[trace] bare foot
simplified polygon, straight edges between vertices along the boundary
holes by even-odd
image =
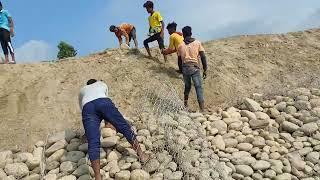
[[[139,158],[141,162],[141,163],[145,164],[146,163],[150,160],[151,156],[151,155],[144,152],[140,155],[140,157]]]

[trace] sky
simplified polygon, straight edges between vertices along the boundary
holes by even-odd
[[[55,1],[33,0],[24,1],[18,0],[2,0],[4,8],[8,10],[12,16],[15,24],[15,31],[16,35],[13,39],[13,46],[15,47],[17,60],[18,62],[36,62],[46,60],[55,60],[58,51],[57,46],[60,41],[65,41],[74,46],[78,52],[78,56],[83,56],[110,48],[114,48],[118,47],[118,42],[114,34],[108,31],[108,27],[113,24],[117,25],[124,22],[133,24],[136,26],[139,43],[141,48],[143,40],[147,37],[148,29],[148,15],[146,11],[143,7],[144,0],[93,0],[87,1],[83,0],[79,1],[73,0],[53,0]],[[156,10],[159,10],[164,18],[165,23],[175,21],[178,25],[179,30],[186,25],[190,25],[193,29],[193,33],[195,37],[203,41],[212,40],[237,35],[271,33],[283,33],[320,27],[320,0],[308,0],[304,1],[298,0],[203,0],[154,0]],[[168,35],[166,31],[165,41],[168,45]]]

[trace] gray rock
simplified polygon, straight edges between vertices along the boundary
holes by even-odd
[[[58,141],[62,140],[66,140],[68,142],[72,139],[76,137],[76,133],[73,131],[69,129],[67,129],[67,130],[52,134],[48,137],[48,141],[47,142],[48,144],[52,144]]]
[[[249,143],[241,143],[237,145],[237,149],[239,149],[241,151],[250,151],[253,147],[253,145]]]
[[[310,135],[318,130],[319,128],[317,124],[318,123],[311,122],[313,123],[304,124],[299,130],[303,132],[307,135]]]
[[[140,169],[137,169],[132,171],[130,176],[130,180],[149,180],[150,178],[149,172],[148,174],[147,172]]]
[[[79,151],[69,151],[71,152],[67,152],[64,156],[61,157],[61,162],[70,161],[77,163],[81,158],[85,157],[85,154],[83,152]]]
[[[250,120],[249,123],[252,129],[262,129],[268,126],[269,124],[269,120],[265,119],[264,120],[258,119],[254,120]]]
[[[77,166],[77,163],[76,163],[69,161],[64,161],[66,162],[62,162],[60,166],[60,171],[63,172],[70,173],[76,170]]]
[[[0,168],[0,179],[3,179],[7,177],[7,176],[3,169]]]
[[[57,161],[53,161],[49,162],[46,162],[46,167],[45,167],[47,171],[50,171],[59,167],[60,165],[61,164]]]
[[[85,164],[80,166],[72,173],[72,174],[76,176],[77,177],[79,177],[86,174],[90,174],[93,175],[93,171],[91,167]]]
[[[225,144],[223,139],[221,135],[217,135],[214,139],[213,142],[212,142],[215,147],[221,150],[225,150]]]
[[[319,158],[320,158],[319,152],[311,152],[306,156],[306,160],[311,162],[315,164],[319,162]]]
[[[76,180],[77,178],[76,177],[72,175],[67,175],[69,176],[65,176],[59,179],[60,180]]]
[[[263,111],[263,109],[260,105],[260,104],[253,100],[248,98],[247,97],[244,101],[244,103],[248,109],[248,110],[252,112]]]
[[[26,164],[22,163],[15,163],[11,164],[7,164],[4,169],[6,173],[9,177],[11,175],[18,179],[19,179],[27,175],[28,175],[29,171],[29,170]]]
[[[66,154],[66,150],[62,149],[60,150],[59,150],[52,154],[47,160],[47,162],[58,161],[60,161],[61,157],[64,156],[65,152]]]
[[[269,162],[262,160],[258,160],[260,161],[257,161],[250,166],[252,166],[254,170],[265,170],[269,168],[270,168],[271,164]]]
[[[6,164],[7,160],[8,159],[12,159],[13,155],[12,151],[2,151],[4,152],[0,152],[0,168],[4,168]]]
[[[118,137],[116,136],[112,136],[114,137],[110,137],[104,138],[101,142],[101,146],[105,148],[109,148],[115,146],[118,142]]]
[[[241,111],[240,112],[240,113],[242,117],[246,117],[250,120],[254,120],[257,119],[255,114],[254,113],[247,110],[243,110]]]
[[[272,178],[276,177],[277,174],[276,173],[274,170],[269,170],[271,169],[265,171],[267,172],[264,173],[264,177],[272,179]]]
[[[153,159],[149,160],[145,166],[146,173],[147,172],[151,173],[154,172],[159,168],[160,164],[158,160],[156,159]]]
[[[311,110],[311,106],[310,102],[302,100],[299,100],[295,102],[294,106],[299,110]]]
[[[219,134],[223,134],[227,132],[227,125],[224,121],[220,120],[215,120],[217,121],[213,121],[211,124],[211,126],[217,129],[218,129],[219,133]]]
[[[22,179],[23,180],[40,180],[40,175],[38,174],[32,174]]]
[[[47,149],[46,150],[45,152],[46,156],[49,156],[55,152],[61,149],[64,149],[68,144],[66,140],[64,139],[62,140],[60,140],[56,142]]]
[[[292,180],[292,175],[288,173],[284,173],[284,174],[277,175],[274,179],[275,180]]]
[[[124,170],[126,171],[121,171],[117,173],[116,172],[115,179],[116,180],[129,180],[130,178],[130,171],[128,171]]]
[[[92,179],[90,175],[83,175],[79,177],[78,180],[91,180]],[[109,176],[108,175],[108,177],[109,177]]]
[[[183,172],[179,171],[175,171],[177,172],[173,172],[169,178],[169,180],[181,180],[183,176]]]
[[[103,138],[111,137],[116,136],[116,131],[110,128],[102,128],[101,130],[101,134]]]
[[[299,126],[295,124],[288,121],[284,121],[281,125],[281,129],[287,132],[292,133],[300,128]]]
[[[16,156],[16,162],[20,162],[24,163],[25,162],[29,159],[32,159],[33,158],[33,154],[24,152],[20,153],[17,153]]]
[[[252,168],[250,166],[246,165],[236,165],[235,168],[236,168],[236,172],[243,175],[244,176],[251,176],[254,172]]]
[[[57,175],[55,174],[47,174],[44,178],[44,180],[57,180]]]

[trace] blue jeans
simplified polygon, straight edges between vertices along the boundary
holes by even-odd
[[[84,105],[82,112],[82,120],[88,142],[88,151],[90,160],[92,161],[100,159],[100,145],[101,147],[100,138],[100,124],[103,118],[107,122],[109,122],[115,127],[117,131],[123,134],[127,140],[132,144],[135,139],[135,135],[131,127],[118,110],[113,103],[109,98],[101,98],[92,101]]]
[[[200,103],[204,102],[203,90],[202,85],[202,80],[200,72],[200,70],[198,70],[193,73],[194,74],[190,74],[184,73],[183,76],[185,85],[185,89],[184,94],[185,96],[189,96],[189,94],[191,90],[191,85],[192,87],[191,80],[192,80],[195,87],[196,92],[198,101]]]

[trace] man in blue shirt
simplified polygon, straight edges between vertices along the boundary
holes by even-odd
[[[0,3],[0,40],[4,55],[5,55],[5,63],[7,63],[14,64],[15,62],[14,50],[12,45],[10,36],[14,37],[14,26],[12,18],[10,14],[7,10],[4,10],[1,1]],[[12,58],[12,61],[9,61],[9,51]]]

